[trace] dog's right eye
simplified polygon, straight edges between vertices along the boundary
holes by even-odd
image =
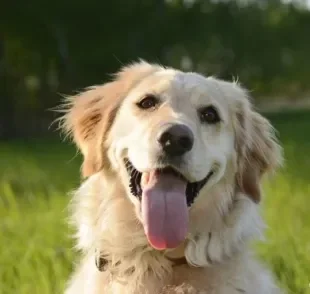
[[[146,95],[142,100],[137,103],[137,106],[142,109],[148,109],[153,108],[159,103],[159,99],[156,96],[152,95]]]

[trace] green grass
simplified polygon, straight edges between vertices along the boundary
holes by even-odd
[[[66,281],[72,269],[72,263],[74,255],[72,248],[72,241],[69,237],[70,233],[66,221],[69,198],[67,192],[79,184],[79,168],[80,160],[72,146],[53,141],[43,141],[39,141],[0,143],[0,150],[1,157],[0,164],[0,294],[49,294],[62,293]],[[281,141],[285,148],[286,166],[271,182],[265,183],[265,196],[263,204],[263,212],[269,227],[266,233],[266,243],[258,244],[258,251],[261,256],[276,274],[281,284],[294,294],[310,294],[310,216],[309,209],[310,185],[308,169],[310,165],[310,112],[270,114],[271,121],[279,131]]]

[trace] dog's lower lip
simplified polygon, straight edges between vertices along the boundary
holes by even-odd
[[[159,169],[159,172],[166,173],[172,173],[179,177],[183,179],[187,182],[186,193],[187,205],[190,207],[193,203],[195,199],[198,195],[200,191],[208,181],[214,172],[212,170],[208,173],[206,177],[200,181],[196,182],[190,182],[184,178],[185,177],[173,168],[168,166],[164,168]],[[142,194],[142,189],[141,185],[142,173],[135,169],[132,163],[126,158],[124,162],[126,167],[126,168],[130,178],[129,186],[132,194],[136,197],[141,200]]]

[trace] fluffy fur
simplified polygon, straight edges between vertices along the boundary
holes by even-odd
[[[259,213],[259,203],[261,198],[260,183],[265,173],[274,171],[281,162],[281,148],[277,144],[271,124],[252,108],[246,91],[237,84],[223,81],[193,73],[187,73],[142,61],[123,68],[113,81],[103,85],[90,88],[74,97],[70,97],[65,105],[66,113],[63,119],[63,130],[71,135],[84,156],[82,173],[87,178],[73,195],[72,210],[72,221],[77,230],[77,247],[82,253],[82,258],[67,287],[66,294],[140,293],[151,294],[163,293],[250,294],[275,294],[280,292],[268,270],[258,262],[248,246],[249,240],[259,237],[264,225]],[[150,246],[144,232],[141,220],[139,200],[133,196],[128,188],[128,175],[123,163],[124,158],[129,158],[136,168],[141,172],[158,166],[157,158],[159,152],[152,139],[164,123],[181,122],[190,127],[194,134],[195,142],[193,149],[184,159],[180,170],[185,177],[192,181],[201,180],[212,167],[216,172],[201,191],[190,210],[190,227],[186,241],[174,250],[158,251]],[[221,115],[221,124],[214,126],[202,126],[195,112],[198,106],[214,104]],[[163,104],[151,113],[146,113],[136,108],[136,102],[148,93],[159,95]],[[107,269],[101,273],[96,267],[95,261],[99,253],[109,261]],[[187,264],[176,266],[166,256],[186,256]]]

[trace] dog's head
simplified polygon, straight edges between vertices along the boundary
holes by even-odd
[[[280,149],[275,140],[272,127],[266,119],[252,109],[246,92],[235,83],[225,82],[211,77],[207,78],[195,73],[188,73],[143,62],[139,62],[125,68],[115,76],[115,80],[104,85],[91,88],[70,99],[68,110],[64,118],[65,128],[71,134],[84,155],[83,173],[86,177],[101,172],[112,179],[116,178],[122,182],[129,198],[136,209],[137,218],[141,221],[150,244],[157,249],[175,248],[185,239],[188,232],[189,211],[198,199],[207,199],[209,190],[223,181],[230,182],[235,190],[239,190],[256,202],[260,201],[260,180],[264,173],[275,168],[280,160]]]

